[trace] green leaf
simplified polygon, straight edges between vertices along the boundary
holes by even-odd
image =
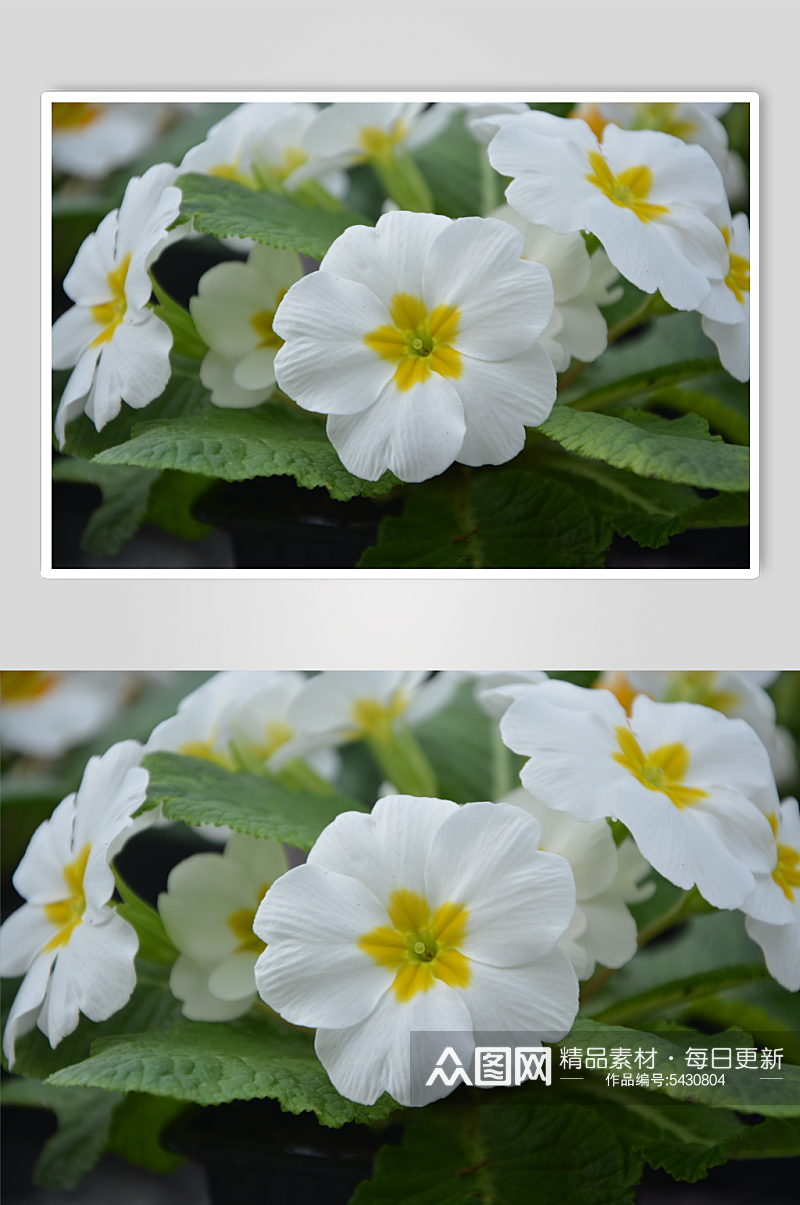
[[[731,1151],[748,1131],[734,1113],[676,1100],[644,1089],[627,1087],[623,1090],[611,1088],[597,1078],[587,1077],[580,1086],[572,1085],[575,1099],[587,1104],[592,1101],[622,1146],[655,1168],[662,1168],[677,1180],[694,1181],[706,1177],[709,1169],[727,1161]]]
[[[430,186],[434,204],[434,211],[454,219],[466,216],[473,216],[482,212],[482,180],[481,157],[483,150],[465,128],[462,114],[456,114],[444,132],[432,141],[414,152],[413,157]]]
[[[154,481],[149,495],[146,519],[167,531],[184,539],[201,540],[213,532],[213,527],[194,518],[192,512],[193,505],[210,487],[208,477],[165,469]]]
[[[163,813],[167,818],[191,824],[208,823],[227,826],[256,836],[274,838],[301,849],[310,849],[321,832],[342,811],[366,811],[360,803],[335,791],[319,794],[289,786],[275,778],[230,772],[206,760],[169,753],[152,753],[142,763],[149,773],[148,801],[163,804]]]
[[[749,489],[749,453],[747,449],[726,444],[709,434],[707,423],[695,414],[674,420],[627,410],[622,417],[573,410],[566,406],[556,406],[548,419],[538,430],[567,449],[643,476],[704,488],[728,491],[745,491]]]
[[[103,1087],[110,1091],[139,1092],[207,1105],[264,1097],[278,1099],[288,1112],[313,1111],[323,1125],[337,1127],[349,1121],[374,1121],[385,1117],[398,1106],[386,1094],[370,1108],[346,1100],[335,1090],[314,1051],[313,1036],[262,1015],[250,1014],[226,1024],[180,1020],[167,1031],[153,1031],[104,1039],[94,1043],[91,1057],[52,1076],[51,1083]]]
[[[95,1164],[106,1146],[113,1112],[123,1099],[117,1094],[95,1088],[75,1087],[56,1087],[33,1080],[12,1078],[4,1081],[2,1087],[2,1104],[54,1110],[58,1121],[58,1130],[45,1144],[35,1165],[33,1179],[36,1184],[49,1189],[74,1189],[82,1178]]]
[[[210,394],[200,383],[196,362],[188,361],[182,362],[172,357],[172,375],[161,395],[142,409],[134,409],[122,402],[120,414],[98,432],[89,418],[83,413],[67,425],[64,451],[69,455],[89,459],[106,449],[125,443],[130,437],[133,426],[146,420],[172,419],[206,410],[211,407]],[[69,374],[54,374],[54,401],[58,400],[65,384]]]
[[[755,1127],[747,1127],[730,1151],[730,1157],[738,1159],[754,1159],[793,1157],[800,1155],[800,1120],[770,1117]]]
[[[726,967],[689,976],[652,988],[638,995],[619,1002],[596,1015],[596,1019],[608,1024],[627,1024],[641,1020],[665,1009],[716,993],[720,990],[770,977],[766,967],[755,964],[745,964],[740,966]]]
[[[177,303],[160,285],[151,270],[150,277],[159,305],[151,307],[156,316],[169,327],[173,335],[173,353],[191,359],[202,360],[209,349],[197,331],[190,313]]]
[[[387,472],[376,482],[368,482],[354,476],[345,469],[327,436],[324,425],[317,417],[281,402],[268,402],[251,410],[214,409],[182,418],[137,423],[129,441],[102,453],[96,460],[103,465],[132,464],[148,468],[171,469],[232,481],[243,480],[259,476],[291,475],[306,489],[324,485],[335,499],[346,500],[356,495],[378,496],[387,492],[397,481]]]
[[[570,404],[573,410],[600,412],[610,409],[624,401],[663,389],[677,382],[693,380],[702,375],[717,373],[719,369],[719,359],[710,358],[684,361],[650,369],[618,380],[582,395]]]
[[[493,799],[492,763],[493,759],[492,722],[474,700],[472,681],[462,685],[455,697],[447,706],[413,730],[430,761],[438,780],[441,797],[460,803]]]
[[[196,230],[219,237],[237,236],[299,252],[321,259],[338,236],[349,226],[369,224],[364,216],[344,209],[310,208],[290,196],[264,191],[254,191],[232,180],[191,173],[178,177],[177,184],[182,193],[181,217],[193,220]]]
[[[630,1164],[619,1141],[595,1110],[519,1091],[484,1093],[479,1105],[468,1106],[463,1096],[407,1116],[403,1147],[382,1147],[376,1158],[374,1179],[360,1184],[350,1205],[471,1205],[476,1201],[489,1205],[570,1205],[591,1201],[593,1205],[633,1205],[632,1186],[641,1174],[641,1162]]]
[[[109,1136],[108,1149],[135,1164],[157,1173],[170,1173],[184,1162],[183,1157],[164,1148],[159,1141],[160,1134],[186,1107],[184,1102],[142,1093],[131,1092],[125,1095],[113,1114]]]
[[[122,547],[136,532],[146,516],[151,488],[159,475],[157,471],[125,466],[116,467],[106,466],[75,458],[60,458],[53,463],[53,480],[58,481],[80,482],[99,486],[104,500],[92,514],[81,537],[81,548],[90,553],[103,556],[116,555]]]
[[[685,414],[694,413],[706,419],[711,430],[719,434],[731,443],[748,446],[750,441],[749,416],[741,414],[725,405],[723,401],[712,393],[694,389],[676,387],[656,390],[648,404]]]
[[[593,513],[571,488],[529,472],[511,471],[467,477],[456,483],[457,488],[447,491],[435,484],[410,490],[402,518],[387,517],[381,525],[378,544],[363,555],[359,568],[418,568],[601,567],[611,536],[610,524]]]
[[[171,967],[178,956],[179,952],[168,936],[158,912],[148,904],[125,883],[118,871],[114,868],[115,883],[123,902],[116,905],[116,910],[135,930],[139,938],[138,956],[152,963]]]
[[[695,528],[730,526],[748,526],[750,517],[749,494],[724,493],[704,501],[697,510],[687,514],[687,526]]]

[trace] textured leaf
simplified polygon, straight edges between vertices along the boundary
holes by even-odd
[[[676,383],[719,372],[719,359],[709,358],[684,361],[652,368],[620,379],[584,394],[570,405],[573,409],[599,412],[614,408],[622,401],[668,387]]]
[[[577,494],[566,485],[543,479],[534,473],[511,471],[472,477],[447,495],[435,485],[417,488],[409,494],[402,518],[387,517],[382,523],[377,546],[364,554],[359,567],[422,568],[603,567],[603,554],[611,539],[611,526],[594,514]]]
[[[462,115],[457,114],[442,134],[432,141],[414,152],[413,157],[423,174],[431,190],[435,211],[455,219],[482,213],[481,168],[482,148],[466,130]]]
[[[199,475],[167,470],[159,474],[152,486],[149,495],[146,519],[165,530],[185,539],[196,540],[203,539],[213,531],[212,525],[197,521],[192,514],[192,506],[210,487],[209,478]]]
[[[755,1127],[747,1127],[731,1151],[731,1157],[739,1159],[756,1159],[790,1157],[800,1157],[800,1120],[770,1117]]]
[[[333,790],[322,795],[287,785],[275,778],[230,772],[208,761],[169,753],[152,753],[142,763],[149,772],[148,798],[152,803],[163,803],[163,813],[167,818],[193,824],[207,823],[227,826],[256,836],[274,838],[301,849],[310,849],[322,830],[342,811],[366,811],[360,803]]]
[[[483,1095],[479,1107],[465,1109],[463,1097],[454,1099],[448,1106],[428,1109],[408,1116],[403,1147],[383,1147],[376,1158],[374,1179],[360,1184],[350,1205],[469,1205],[478,1200],[486,1205],[571,1205],[591,1201],[593,1205],[633,1205],[633,1185],[641,1173],[641,1163],[630,1165],[616,1137],[595,1110],[519,1091],[505,1093],[498,1089]]]
[[[67,481],[94,484],[102,490],[103,501],[92,513],[81,538],[81,546],[85,551],[97,555],[116,555],[122,547],[136,532],[146,516],[151,489],[159,475],[156,470],[146,470],[128,466],[105,466],[74,458],[60,458],[53,463],[53,480],[63,482]]]
[[[736,986],[767,978],[769,974],[765,966],[753,963],[717,969],[682,978],[650,989],[638,995],[619,1002],[598,1014],[596,1019],[609,1024],[630,1024],[651,1016],[668,1008]]]
[[[385,1094],[373,1107],[360,1106],[338,1095],[314,1051],[312,1035],[253,1013],[225,1024],[180,1020],[168,1030],[113,1037],[94,1043],[91,1058],[58,1072],[50,1081],[60,1085],[87,1085],[114,1091],[141,1092],[204,1104],[268,1097],[279,1100],[285,1109],[294,1113],[312,1111],[323,1125],[337,1127],[349,1121],[370,1121],[385,1117],[398,1106]]]
[[[492,768],[493,757],[492,724],[489,718],[478,706],[473,697],[473,682],[468,682],[463,685],[448,706],[414,729],[415,735],[429,759],[438,781],[441,797],[461,803],[494,799]]]
[[[12,1078],[2,1083],[2,1104],[47,1109],[56,1112],[59,1129],[45,1144],[35,1165],[33,1179],[41,1187],[54,1189],[74,1189],[82,1178],[95,1164],[106,1146],[113,1112],[123,1099],[117,1094],[95,1088],[75,1087],[56,1087],[33,1080]]]
[[[292,197],[270,192],[254,191],[234,181],[217,177],[191,173],[179,177],[177,183],[182,192],[181,217],[193,219],[196,230],[219,237],[237,236],[299,252],[321,259],[335,239],[348,227],[355,224],[369,224],[364,216],[344,209],[310,208]]]
[[[109,1136],[108,1149],[137,1165],[158,1173],[170,1173],[184,1162],[183,1157],[164,1148],[159,1141],[160,1134],[186,1107],[184,1102],[146,1094],[131,1092],[124,1096],[121,1103],[113,1114]]]
[[[129,441],[102,453],[97,459],[100,464],[132,464],[148,468],[171,469],[232,481],[243,480],[259,476],[292,475],[305,488],[326,487],[334,499],[345,500],[359,494],[374,496],[386,493],[397,481],[389,472],[376,482],[367,482],[350,474],[341,463],[326,434],[324,425],[314,416],[279,402],[268,402],[251,410],[214,409],[182,418],[138,423]]]
[[[210,394],[200,383],[196,361],[179,361],[172,357],[172,375],[161,395],[143,409],[134,409],[122,402],[120,414],[98,432],[91,421],[83,413],[67,425],[64,451],[69,455],[89,459],[106,449],[122,444],[129,439],[133,426],[147,420],[175,418],[211,408]],[[68,377],[68,373],[54,374],[54,401],[58,400]]]
[[[691,415],[672,421],[661,419],[657,416],[631,411],[625,412],[625,418],[597,413],[575,411],[565,406],[556,406],[550,416],[538,430],[567,449],[643,476],[705,488],[729,491],[749,490],[749,454],[747,448],[726,444],[709,435],[707,424],[699,416]]]
[[[694,389],[675,387],[665,389],[659,388],[651,398],[649,404],[681,413],[694,413],[706,419],[711,430],[723,436],[728,442],[745,446],[749,445],[749,416],[740,414],[737,410],[729,407],[721,399],[710,392]]]
[[[721,493],[715,497],[704,501],[698,509],[690,513],[687,517],[689,527],[748,526],[750,514],[749,505],[749,494]]]

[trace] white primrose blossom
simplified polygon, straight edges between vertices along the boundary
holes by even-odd
[[[285,342],[274,362],[279,386],[304,409],[328,414],[327,433],[347,469],[359,477],[375,481],[388,469],[403,481],[418,482],[441,473],[454,461],[470,465],[505,463],[524,447],[525,427],[542,424],[555,402],[555,374],[548,356],[537,340],[553,315],[553,287],[546,268],[521,259],[524,238],[505,223],[472,217],[455,220],[428,213],[395,212],[382,215],[375,228],[352,226],[336,239],[316,272],[293,285],[281,304],[272,327]]]
[[[190,299],[190,310],[197,330],[209,348],[200,367],[200,380],[211,392],[211,402],[220,407],[244,408],[256,406],[270,397],[275,383],[274,360],[282,342],[272,328],[275,311],[288,290],[303,274],[299,256],[294,252],[256,244],[245,262],[228,262],[215,265],[200,278],[197,295]]]
[[[582,823],[566,814],[547,807],[522,787],[507,796],[505,801],[527,811],[543,827],[538,849],[559,855],[569,862],[575,879],[577,904],[571,923],[557,943],[570,959],[578,978],[583,981],[593,975],[597,961],[607,967],[620,968],[633,957],[637,949],[637,926],[625,903],[648,899],[655,890],[655,883],[640,888],[638,883],[651,869],[630,837],[618,851],[606,819]]]
[[[524,114],[530,111],[530,106],[525,102],[488,102],[465,105],[465,127],[476,141],[487,147],[502,123],[494,120],[497,116],[512,114]]]
[[[793,738],[787,728],[778,725],[775,705],[764,688],[778,675],[770,672],[748,671],[609,671],[600,675],[594,685],[611,690],[629,714],[633,701],[638,694],[644,694],[658,702],[690,702],[714,709],[731,718],[742,718],[753,728],[767,750],[775,777],[778,782],[790,781],[798,770]]]
[[[112,170],[135,160],[153,140],[164,123],[168,113],[167,105],[150,103],[54,102],[52,106],[52,160],[54,169],[84,179],[100,179]]]
[[[181,952],[170,973],[170,989],[183,1002],[182,1013],[191,1020],[224,1021],[243,1015],[256,999],[254,966],[265,945],[252,930],[255,914],[268,889],[287,869],[286,855],[280,842],[232,833],[222,854],[211,852],[194,855],[179,863],[170,873],[166,892],[159,895],[158,909],[169,937]]]
[[[488,216],[507,222],[525,237],[524,259],[539,263],[546,267],[553,281],[555,304],[552,318],[539,339],[539,343],[547,352],[557,372],[567,370],[572,357],[584,362],[594,361],[607,349],[607,323],[598,306],[612,304],[623,295],[623,286],[616,286],[609,292],[608,286],[616,284],[619,274],[602,247],[589,256],[583,236],[578,232],[566,235],[555,234],[546,227],[529,222],[506,204]]]
[[[727,131],[719,118],[731,107],[728,102],[604,102],[582,103],[574,108],[570,116],[583,118],[599,138],[609,121],[625,129],[650,129],[657,130],[702,147],[708,152],[721,172],[727,194],[731,204],[739,202],[747,196],[747,183],[744,165],[741,156],[729,149]]]
[[[122,707],[130,690],[130,679],[126,673],[69,671],[1,671],[0,676],[0,742],[4,748],[30,757],[50,759],[59,757],[69,749],[97,734]]]
[[[156,818],[153,811],[135,822],[132,815],[145,801],[147,772],[137,766],[142,752],[138,742],[126,741],[89,760],[78,793],[68,796],[36,831],[13,877],[14,886],[27,902],[3,922],[0,967],[1,976],[25,976],[11,1010],[4,1035],[4,1051],[13,1065],[16,1039],[37,1025],[54,1047],[77,1027],[80,1012],[95,1022],[105,1020],[127,1003],[135,985],[134,957],[139,944],[135,930],[108,905],[115,886],[109,862],[133,833]]]
[[[440,799],[395,796],[380,799],[371,814],[342,813],[320,835],[305,864],[290,871],[269,890],[257,913],[254,928],[267,947],[255,967],[259,993],[267,1004],[293,1024],[317,1027],[315,1049],[337,1090],[351,1100],[371,1105],[387,1090],[402,1105],[411,1102],[409,1048],[411,1031],[526,1031],[552,1042],[568,1033],[578,1008],[577,981],[567,956],[555,945],[569,924],[576,903],[573,876],[565,859],[537,850],[542,827],[520,809],[502,804],[477,803],[460,806]]]
[[[318,106],[308,103],[272,102],[250,102],[239,106],[209,130],[205,141],[187,152],[180,166],[180,173],[192,172],[234,180],[249,188],[292,191],[305,179],[316,178],[332,196],[343,198],[347,188],[347,178],[343,172],[332,169],[308,148],[306,134],[318,114]],[[305,168],[301,177],[297,171]]]
[[[319,111],[306,131],[305,144],[309,151],[332,168],[343,168],[359,163],[383,158],[396,152],[399,148],[416,149],[433,140],[445,127],[457,105],[436,104],[426,109],[425,102],[335,102]],[[298,169],[296,178],[301,179],[311,174],[311,168],[307,165]]]
[[[610,124],[604,129],[602,144],[585,122],[533,111],[527,114],[497,118],[500,128],[489,146],[489,160],[498,172],[515,177],[506,192],[508,202],[527,219],[562,234],[588,229],[600,239],[612,263],[629,281],[650,294],[659,289],[667,302],[677,309],[696,309],[709,294],[711,279],[723,279],[729,267],[724,239],[704,210],[725,198],[720,172],[706,151],[654,130],[626,131]]]
[[[100,430],[119,413],[122,400],[134,408],[142,408],[161,394],[170,376],[171,331],[147,306],[152,292],[149,270],[163,249],[189,228],[183,226],[168,234],[168,228],[179,214],[181,191],[173,186],[178,173],[171,164],[159,164],[129,181],[121,206],[106,216],[95,232],[84,241],[64,281],[64,291],[77,303],[57,320],[53,327],[53,368],[74,368],[59,403],[55,424],[56,437],[63,448],[66,424],[83,410]]]
[[[771,872],[756,874],[756,889],[741,906],[746,915],[746,928],[749,936],[762,947],[769,972],[788,991],[800,991],[800,810],[796,799],[790,798],[778,805],[776,794],[765,809],[775,837],[776,851]]]
[[[743,382],[750,380],[750,234],[748,217],[742,212],[731,218],[727,205],[719,205],[710,210],[710,216],[717,224],[725,240],[729,256],[729,268],[723,281],[711,281],[711,293],[698,308],[702,316],[702,330],[716,344],[723,367],[736,379]]]
[[[738,908],[755,887],[755,874],[771,871],[775,842],[768,822],[752,798],[773,781],[767,751],[753,730],[742,720],[730,719],[709,708],[689,703],[658,704],[641,695],[633,701],[630,717],[610,691],[585,689],[558,680],[536,686],[512,688],[515,701],[501,720],[501,737],[512,750],[530,757],[520,774],[523,785],[545,804],[585,822],[607,816],[624,822],[645,858],[665,877],[686,891],[694,885],[708,902],[719,908]]]

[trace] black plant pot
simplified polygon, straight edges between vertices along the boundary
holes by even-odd
[[[346,502],[334,501],[324,488],[308,489],[297,486],[292,477],[255,478],[257,479],[217,486],[199,499],[194,509],[195,517],[224,531],[231,536],[237,568],[355,568],[364,550],[376,542],[379,523],[386,514],[400,514],[402,503],[398,498],[382,504],[368,498],[358,497]]]
[[[312,1113],[294,1114],[283,1112],[275,1100],[252,1100],[205,1108],[193,1108],[181,1115],[162,1137],[163,1145],[201,1164],[206,1172],[213,1205],[343,1205],[347,1205],[359,1183],[371,1178],[374,1152],[387,1141],[399,1140],[399,1128],[375,1134],[362,1125],[348,1124],[336,1130],[321,1126]]]

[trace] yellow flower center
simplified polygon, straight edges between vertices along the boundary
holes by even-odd
[[[274,347],[277,351],[282,347],[284,342],[273,330],[273,321],[278,307],[286,294],[287,290],[283,289],[278,292],[274,310],[262,310],[250,316],[250,322],[259,337],[259,347]]]
[[[429,990],[437,979],[452,987],[467,988],[471,979],[470,961],[456,947],[466,938],[469,913],[462,904],[447,901],[432,913],[425,897],[406,889],[392,891],[387,911],[391,925],[375,927],[357,940],[357,945],[379,965],[396,972],[392,988],[398,1002],[405,1003],[418,993]]]
[[[282,182],[294,171],[305,163],[309,156],[302,148],[295,146],[284,148],[283,157],[283,163],[280,165],[275,164],[270,166],[270,171],[278,181]]]
[[[0,695],[4,706],[23,705],[43,696],[52,690],[60,680],[60,675],[41,671],[0,671]]]
[[[601,191],[617,206],[631,209],[643,223],[647,223],[669,212],[668,208],[647,201],[653,182],[653,172],[645,165],[632,166],[615,176],[604,157],[599,151],[589,151],[588,158],[593,171],[586,174],[586,179]]]
[[[588,103],[580,107],[582,111],[572,111],[569,115],[570,118],[581,119],[587,123],[599,141],[601,140],[603,131],[608,124],[615,124],[606,119],[599,107],[595,104]]]
[[[677,118],[678,103],[653,102],[647,104],[643,103],[638,105],[635,117],[631,123],[630,129],[648,129],[664,132],[685,141],[697,130],[695,123],[684,118]]]
[[[227,923],[238,940],[238,944],[235,952],[253,952],[260,954],[266,948],[266,944],[257,936],[253,930],[254,919],[259,906],[270,887],[270,883],[262,884],[259,890],[258,904],[253,909],[245,908],[236,911],[228,916]]]
[[[295,734],[294,729],[282,721],[275,721],[267,724],[263,741],[252,746],[254,752],[260,760],[267,761],[276,750],[288,742]]]
[[[206,760],[227,770],[235,770],[236,766],[232,759],[224,753],[213,749],[212,742],[208,741],[193,741],[187,742],[181,746],[178,751],[180,755]]]
[[[351,739],[356,739],[366,735],[384,732],[390,728],[393,720],[403,713],[408,705],[407,697],[402,689],[397,689],[387,705],[374,698],[359,698],[352,703],[351,714],[356,728],[349,734]]]
[[[386,159],[391,158],[394,148],[408,133],[408,126],[401,117],[394,124],[390,132],[380,127],[366,126],[361,128],[358,137],[358,142],[364,153],[363,159],[381,158]]]
[[[104,107],[86,102],[57,102],[52,104],[52,124],[54,132],[60,133],[89,125],[97,119],[104,111]]]
[[[240,172],[236,163],[225,164],[221,163],[208,168],[205,173],[210,176],[234,181],[251,190],[257,190],[258,186],[252,177],[243,172]]]
[[[440,304],[429,314],[422,300],[407,293],[398,293],[393,296],[390,310],[393,326],[386,325],[376,328],[364,337],[364,343],[382,359],[397,363],[397,368],[393,379],[398,390],[404,392],[425,381],[434,371],[444,377],[457,378],[462,375],[462,361],[460,353],[451,346],[458,333],[461,312],[451,305]]]
[[[615,729],[620,752],[613,754],[613,759],[622,766],[647,789],[665,794],[675,806],[681,809],[697,803],[700,799],[709,797],[706,791],[686,786],[683,782],[690,764],[690,752],[680,741],[664,745],[648,753],[644,753],[630,730],[621,726]]]
[[[88,842],[72,862],[63,868],[63,877],[70,893],[64,900],[44,906],[43,910],[48,921],[58,927],[58,931],[44,948],[44,952],[67,945],[73,931],[81,922],[86,906],[83,881],[91,846]]]
[[[777,864],[772,873],[773,879],[782,890],[789,901],[793,903],[795,898],[793,888],[800,888],[800,851],[777,841],[779,822],[776,813],[771,813],[768,818],[776,839],[778,854]]]
[[[615,671],[606,681],[597,680],[592,684],[593,688],[608,690],[615,696],[630,717],[633,703],[639,692],[632,685],[626,674],[621,671]]]
[[[116,268],[108,273],[107,280],[113,300],[91,307],[92,318],[102,329],[89,346],[94,347],[108,342],[112,339],[115,331],[122,322],[127,309],[127,303],[125,293],[125,284],[132,253],[128,253]]]

